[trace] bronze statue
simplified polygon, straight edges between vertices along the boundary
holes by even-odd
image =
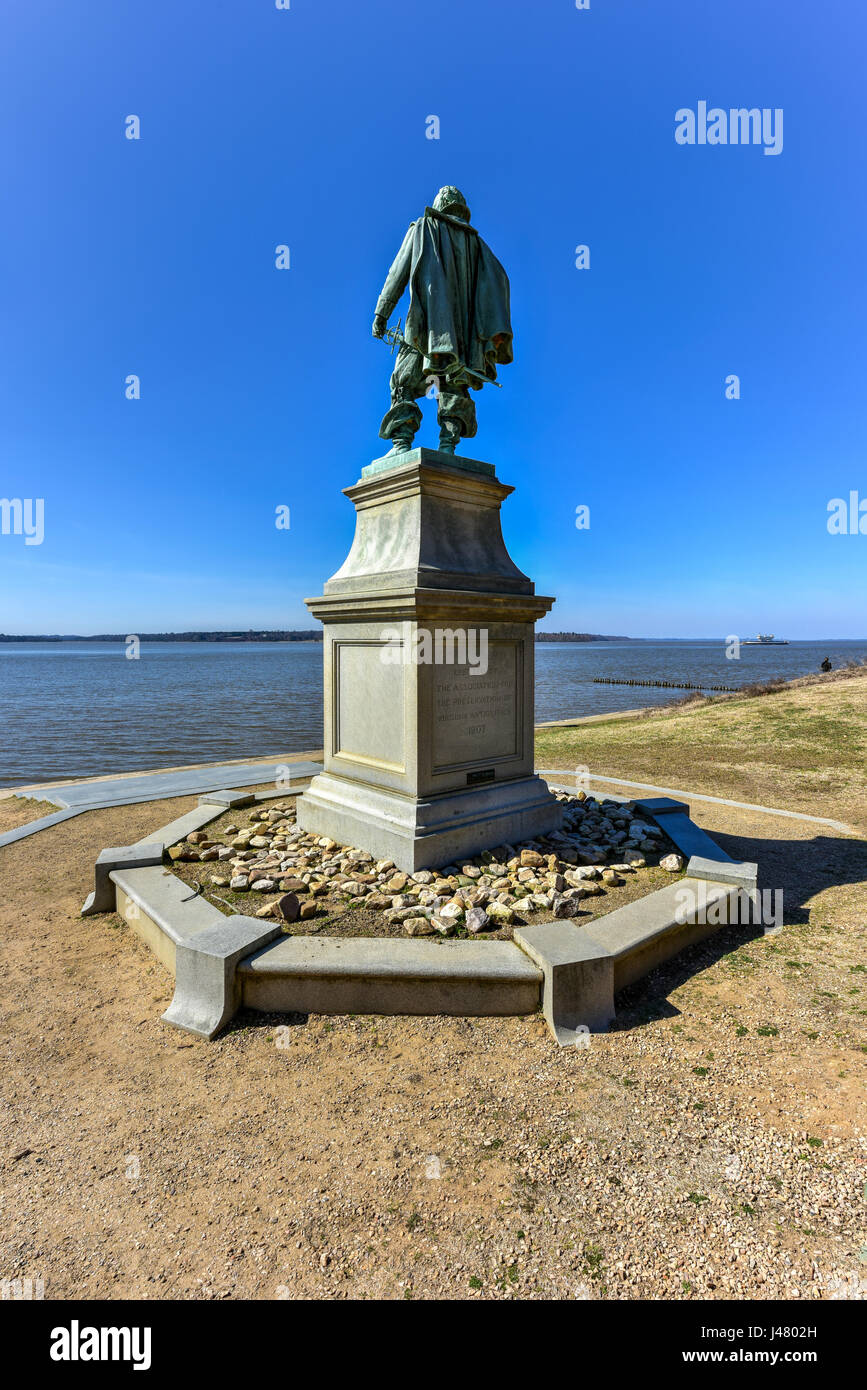
[[[391,456],[410,449],[423,415],[416,402],[432,387],[436,393],[440,451],[453,454],[459,438],[476,436],[476,409],[469,392],[497,382],[496,366],[513,361],[509,285],[505,270],[470,223],[470,213],[462,193],[447,185],[409,228],[377,302],[372,333],[399,348],[390,384],[392,403],[381,424],[379,437],[392,440]],[[408,285],[410,297],[404,330],[387,327],[388,319]]]

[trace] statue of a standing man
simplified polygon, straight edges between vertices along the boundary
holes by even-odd
[[[476,436],[475,404],[468,393],[496,380],[496,366],[513,361],[509,284],[505,270],[470,223],[470,212],[462,193],[451,185],[441,189],[422,217],[411,224],[376,305],[373,334],[401,344],[391,379],[391,405],[380,426],[379,437],[392,440],[391,456],[409,450],[423,417],[416,401],[425,395],[432,382],[436,385],[441,452],[454,453],[459,438]],[[408,285],[410,297],[404,332],[387,329],[388,319]]]

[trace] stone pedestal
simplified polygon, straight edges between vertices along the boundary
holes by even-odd
[[[392,860],[404,871],[438,867],[494,846],[543,834],[561,826],[560,806],[534,771],[534,622],[551,609],[553,599],[534,595],[534,584],[511,562],[502,537],[499,508],[513,489],[498,482],[491,465],[423,448],[366,466],[357,485],[344,490],[357,509],[356,535],[346,562],[307,606],[324,625],[324,770],[298,800],[299,826]]]

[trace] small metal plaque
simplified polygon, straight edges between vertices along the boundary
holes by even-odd
[[[472,772],[467,774],[467,785],[476,785],[493,781],[495,780],[495,770],[491,768]]]

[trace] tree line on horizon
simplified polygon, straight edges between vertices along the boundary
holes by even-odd
[[[322,629],[310,630],[239,631],[142,633],[135,634],[140,642],[217,642],[224,641],[249,642],[322,641]],[[94,634],[90,635],[72,634],[0,634],[0,642],[12,643],[29,642],[127,642],[129,634]],[[536,632],[536,642],[582,642],[631,640],[625,637],[600,634],[569,632]]]
[[[241,631],[142,633],[134,634],[140,642],[164,642],[271,641],[322,641],[322,630]],[[0,642],[56,641],[61,642],[86,641],[95,642],[126,642],[130,634],[115,634],[86,635],[74,634],[12,635],[0,633]]]

